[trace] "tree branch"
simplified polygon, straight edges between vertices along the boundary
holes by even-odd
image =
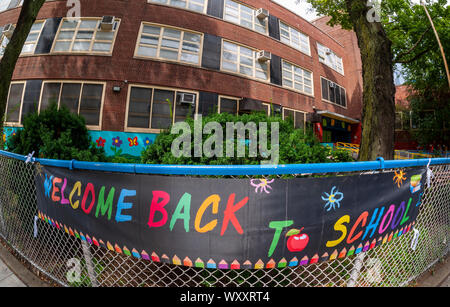
[[[421,52],[417,54],[412,58],[407,60],[399,61],[398,60],[393,62],[396,63],[405,64],[410,63],[418,59],[426,53],[430,51],[433,48],[428,48],[426,49]]]
[[[399,54],[394,60],[395,63],[404,63],[400,61],[400,59],[409,54],[418,46],[425,36],[427,32],[432,28],[430,27],[432,26],[428,27],[426,31],[422,33],[422,34],[418,41],[408,50]]]

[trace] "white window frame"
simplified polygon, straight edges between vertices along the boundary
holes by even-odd
[[[344,69],[342,57],[340,57],[333,51],[329,48],[317,42],[317,49],[319,58],[319,62],[320,62],[330,67],[334,70],[343,75],[344,75]],[[326,55],[325,49],[330,49],[330,55]]]
[[[283,21],[279,20],[280,38],[280,42],[281,42],[290,46],[309,56],[311,56],[311,54],[310,37],[302,32],[291,26]],[[293,35],[297,35],[296,34],[297,31],[299,38],[299,44],[297,45],[294,43],[292,39]],[[307,43],[306,46],[307,51],[306,52],[303,48],[302,50],[302,36],[307,39]],[[286,37],[288,36],[282,34],[282,25],[283,25],[288,28],[289,37]],[[287,42],[283,41],[282,38],[286,38]]]
[[[61,20],[59,25],[58,30],[55,36],[52,47],[50,53],[53,54],[77,54],[100,55],[112,55],[114,48],[121,21],[119,18],[115,18],[114,29],[108,32],[114,32],[112,41],[110,40],[106,40],[96,39],[96,34],[103,31],[99,29],[99,28],[102,17],[84,17],[80,18],[75,28],[65,29],[62,28],[65,21],[69,20],[71,19],[66,17]],[[80,25],[82,21],[90,21],[92,20],[96,20],[97,24],[95,28],[90,28],[85,30],[90,30],[95,29],[91,39],[76,39],[78,32],[84,30],[80,29]],[[90,42],[89,50],[78,51],[74,51],[73,48],[75,41],[79,41]],[[111,43],[111,49],[108,51],[97,51],[93,50],[94,43]],[[69,50],[60,51],[56,51],[55,48],[57,42],[70,42]],[[70,39],[58,39],[61,32],[70,32],[74,30],[74,36]]]
[[[298,113],[302,113],[303,115],[303,131],[307,130],[306,129],[306,112],[297,110],[291,108],[283,107],[282,112],[282,119],[285,120],[285,110],[292,111],[294,112],[294,128],[296,125],[296,118],[295,114]],[[300,128],[295,128],[298,129]]]
[[[201,66],[203,50],[204,35],[203,33],[176,27],[159,24],[158,23],[142,22],[140,28],[137,41],[136,43],[134,57],[141,59],[153,59],[160,60],[166,62],[174,62],[188,65]],[[156,57],[141,55],[138,54],[139,48],[141,45],[145,46],[146,44],[141,43],[141,39],[145,25],[149,26],[160,27],[160,33],[158,37],[158,45],[156,46],[157,52]],[[170,29],[177,30],[181,32],[179,43],[178,54],[177,60],[173,60],[161,57],[160,54],[161,49],[173,50],[169,48],[162,47],[162,41],[163,37],[164,29]],[[192,52],[183,50],[183,44],[185,33],[200,35],[199,52],[197,53]],[[190,62],[181,60],[182,53],[197,54],[199,59],[197,63]],[[156,35],[144,34],[150,36],[157,37]]]
[[[5,111],[4,122],[5,126],[14,127],[22,127],[22,111],[27,82],[25,81],[12,81],[9,88],[8,93],[7,99],[5,107]],[[8,111],[8,102],[12,85],[14,85],[15,84],[21,84],[25,85],[23,87],[21,100],[19,110],[19,121],[17,122],[9,122],[7,121]]]
[[[332,100],[326,99],[324,98],[322,92],[323,94],[322,84],[322,80],[320,80],[321,92],[320,91],[322,100],[326,102],[342,108],[347,109],[348,105],[348,101],[346,89],[342,86],[335,82],[328,79],[324,77],[320,76],[320,79],[324,79],[335,84],[345,91],[345,106],[336,103],[331,101]],[[330,97],[329,87],[328,90],[328,97]]]
[[[292,63],[283,59],[282,60],[281,66],[282,74],[282,86],[301,93],[309,96],[314,97],[314,79],[313,72],[298,65]],[[299,75],[295,73],[295,68],[301,69],[302,73],[302,77],[301,75],[302,82],[301,82],[303,90],[300,90],[295,87],[295,83],[301,83],[297,81],[295,81],[295,75]],[[304,79],[305,81],[305,77],[304,75],[305,71],[310,73],[311,75],[310,79],[311,85],[307,87],[311,87],[311,93],[304,91],[306,85],[305,84]],[[291,73],[290,78],[286,78],[284,74],[285,71],[284,67],[284,63],[290,64],[292,68],[290,72]],[[285,82],[285,78],[286,79],[292,83],[292,86],[288,86]]]
[[[228,40],[222,38],[221,51],[221,56],[220,69],[221,71],[234,74],[262,82],[270,82],[270,60],[266,62],[267,70],[266,72],[267,78],[263,79],[256,77],[256,71],[263,72],[265,71],[257,68],[256,64],[258,60],[257,57],[258,50],[251,47]],[[225,43],[236,45],[238,47],[236,52],[232,51],[226,51],[227,52],[236,55],[237,59],[235,63],[238,71],[228,70],[223,67],[224,62],[233,63],[232,61],[225,59],[223,55],[226,49],[224,47]],[[241,53],[241,48],[245,48],[252,51],[252,59],[253,57],[252,67],[248,65],[240,63]],[[240,67],[241,65],[247,68],[252,68],[252,77],[246,74],[240,72]]]
[[[218,112],[219,114],[222,113],[221,110],[221,99],[223,99],[236,100],[237,106],[237,112],[233,115],[238,115],[239,113],[240,101],[241,103],[242,98],[235,97],[222,95],[219,95],[218,100]]]
[[[64,84],[81,84],[78,102],[78,110],[77,115],[81,114],[80,113],[81,100],[84,84],[93,85],[102,85],[103,87],[100,107],[99,114],[99,125],[97,126],[90,125],[86,125],[87,128],[91,130],[101,130],[102,124],[104,104],[106,87],[106,82],[88,81],[80,80],[82,81],[72,80],[44,80],[41,86],[39,103],[38,108],[38,114],[40,113],[44,89],[45,84],[50,83],[61,83],[59,91],[58,100],[57,104],[59,110],[61,103],[61,96]]]
[[[224,0],[223,13],[223,20],[227,21],[231,23],[236,24],[247,29],[249,29],[256,32],[264,35],[268,35],[268,18],[265,18],[264,23],[265,21],[265,31],[263,32],[257,30],[256,21],[257,18],[256,13],[257,9],[246,4],[238,1],[232,0]],[[238,6],[238,14],[233,16],[238,19],[238,22],[228,19],[226,19],[227,9],[227,1],[236,3]],[[242,7],[245,7],[251,10],[252,10],[252,17],[251,24],[252,22],[252,27],[248,27],[244,25],[241,24],[242,18],[241,14],[242,10]],[[245,19],[245,20],[249,22],[249,20]]]
[[[199,96],[199,92],[195,91],[178,88],[164,87],[147,85],[137,84],[129,84],[128,88],[126,108],[125,119],[124,132],[135,132],[156,133],[160,133],[163,129],[159,129],[151,128],[152,122],[152,115],[154,99],[154,94],[155,90],[159,90],[174,91],[174,100],[172,103],[173,110],[172,119],[172,124],[174,124],[176,116],[176,101],[178,92],[195,94],[196,96],[194,115],[198,114]],[[128,127],[129,108],[130,104],[131,92],[132,88],[138,88],[151,89],[152,93],[150,109],[149,115],[149,128]]]
[[[208,0],[184,0],[186,4],[185,7],[174,5],[172,3],[173,0],[147,0],[148,5],[149,4],[154,4],[167,6],[186,10],[199,13],[206,14],[207,12]],[[190,8],[189,7],[192,3],[197,4],[201,2],[203,2],[203,10],[201,11]]]
[[[34,22],[33,26],[38,23],[42,23],[42,25],[40,29],[38,30],[34,30],[33,32],[32,27],[27,37],[27,39],[33,34],[38,33],[36,40],[34,41],[27,42],[27,41],[24,43],[24,48],[25,46],[25,45],[29,45],[33,44],[34,45],[31,51],[29,52],[23,52],[23,48],[21,54],[21,56],[28,55],[33,55],[35,51],[40,38],[43,30],[45,26],[46,22],[46,20],[38,20]]]

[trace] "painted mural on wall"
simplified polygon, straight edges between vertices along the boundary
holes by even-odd
[[[116,252],[143,259],[180,265],[209,268],[230,269],[250,268],[255,269],[304,265],[358,254],[395,239],[411,231],[419,211],[424,183],[425,169],[419,168],[379,174],[317,178],[273,179],[220,179],[97,172],[44,167],[36,179],[39,215],[40,219],[80,239]]]
[[[135,133],[112,131],[89,131],[89,134],[96,146],[104,149],[107,156],[120,156],[129,158],[132,157],[140,157],[142,151],[146,149],[149,145],[153,144],[156,138],[157,134],[145,133]],[[17,130],[22,128],[12,127],[4,127],[3,136],[3,140],[5,141],[17,132]]]

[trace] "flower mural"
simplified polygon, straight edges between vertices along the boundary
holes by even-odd
[[[116,148],[120,148],[123,142],[118,135],[117,137],[113,138],[112,141],[113,146],[118,147]]]
[[[100,137],[96,140],[97,146],[98,147],[99,147],[103,148],[105,145],[106,141],[107,140],[101,137]]]
[[[336,210],[336,205],[338,209],[340,206],[340,201],[342,201],[344,197],[344,194],[336,189],[336,186],[333,186],[331,192],[329,193],[324,192],[324,196],[322,196],[322,200],[326,201],[325,208],[328,212],[332,209]]]
[[[268,194],[270,194],[270,191],[266,190],[268,189],[272,190],[272,188],[269,184],[274,182],[274,179],[270,180],[264,179],[251,179],[250,183],[254,188],[255,186],[255,193],[262,193],[263,191]]]
[[[147,136],[144,140],[144,144],[146,147],[154,143],[153,142],[149,137],[148,138]]]

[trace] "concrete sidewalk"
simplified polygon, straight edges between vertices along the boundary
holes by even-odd
[[[50,285],[40,279],[33,273],[24,266],[15,256],[11,254],[9,250],[3,246],[0,241],[0,287],[48,287]]]

